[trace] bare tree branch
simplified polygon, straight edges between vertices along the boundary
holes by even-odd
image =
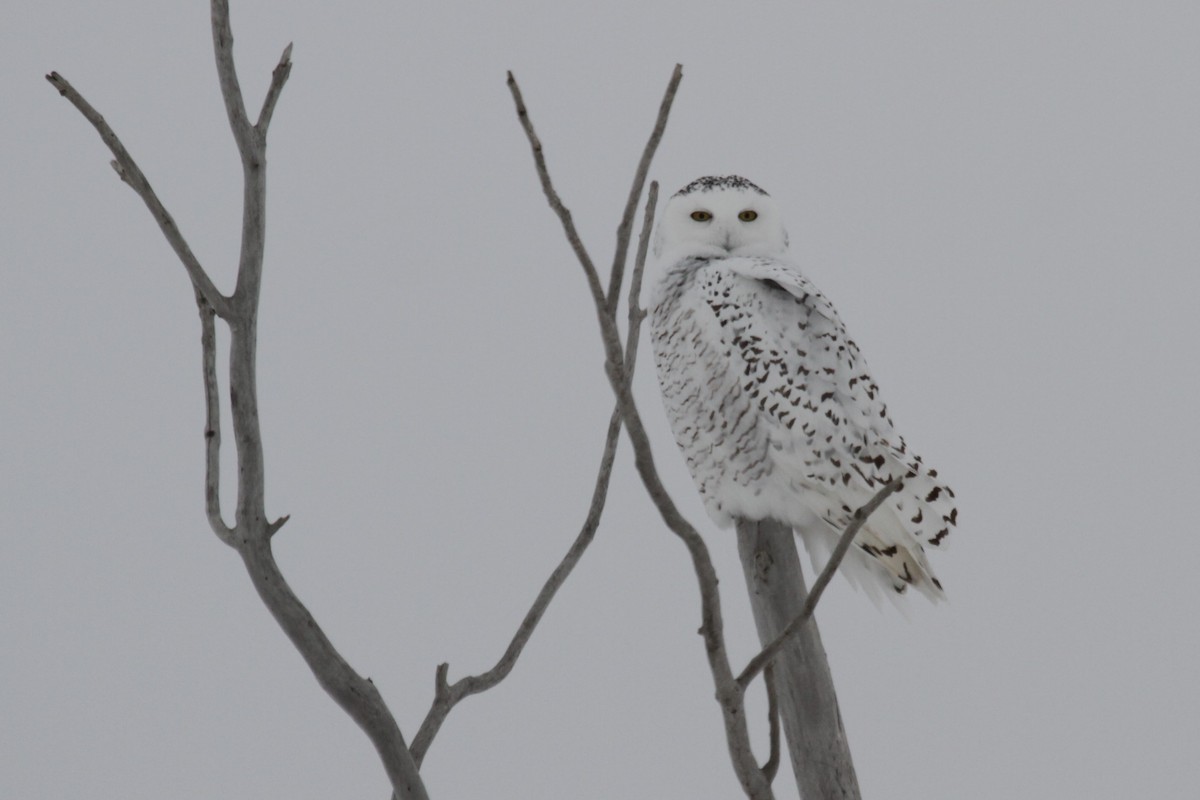
[[[427,793],[398,725],[373,683],[356,673],[341,656],[282,576],[271,550],[271,538],[287,520],[285,516],[269,522],[265,509],[265,473],[256,384],[256,330],[265,241],[266,180],[266,130],[290,70],[290,46],[286,48],[273,76],[256,127],[248,121],[232,54],[232,37],[227,0],[211,0],[212,30],[218,77],[231,128],[242,160],[244,183],[241,250],[235,292],[228,298],[216,291],[138,168],[102,118],[57,72],[47,76],[51,83],[83,113],[115,155],[117,172],[141,195],[184,264],[195,288],[200,312],[206,409],[206,513],[217,537],[236,548],[263,603],[299,651],[319,683],[369,736],[381,759],[396,796],[402,800],[427,800]],[[219,501],[219,404],[216,373],[214,312],[228,322],[231,335],[229,390],[238,469],[236,522],[232,530],[224,524]]]
[[[427,795],[416,766],[393,716],[373,683],[356,673],[334,647],[281,575],[271,550],[270,539],[287,518],[268,523],[265,508],[265,472],[256,387],[256,331],[265,242],[266,180],[266,133],[249,124],[232,54],[232,39],[227,0],[212,0],[212,27],[218,77],[230,124],[243,163],[244,195],[242,238],[231,328],[230,391],[233,425],[239,465],[237,519],[238,548],[258,593],[313,672],[319,683],[368,735],[379,754],[396,795],[403,800],[426,800]],[[281,66],[276,68],[264,107],[268,119],[288,74],[290,49],[285,49]]]
[[[302,602],[289,587],[274,558],[266,531],[239,539],[238,548],[258,594],[300,653],[325,691],[343,708],[368,736],[378,752],[395,794],[403,800],[427,800],[428,796],[402,735],[389,709],[372,681],[359,675],[341,656]]]
[[[263,138],[253,136],[233,58],[233,36],[230,19],[228,0],[211,0],[211,26],[220,87],[230,125],[245,166],[261,153]],[[267,100],[273,106],[272,93],[268,91]],[[285,55],[290,55],[290,51],[285,49]],[[278,96],[278,89],[273,93]],[[286,71],[282,77],[287,77]]]
[[[478,675],[464,677],[451,685],[447,681],[448,663],[439,664],[436,672],[434,700],[410,747],[415,763],[420,767],[430,745],[451,710],[465,697],[491,689],[508,676],[557,592],[569,576],[594,538],[605,502],[620,431],[620,415],[614,412],[609,424],[599,471],[587,515],[580,531],[564,557],[550,575],[528,611],[503,655],[491,669]]]
[[[628,243],[638,200],[642,193],[652,158],[664,133],[669,112],[682,77],[682,66],[677,64],[673,72],[660,106],[654,129],[638,166],[617,233],[617,239],[608,292],[608,309],[610,313],[615,313],[628,250]]]
[[[643,280],[644,269],[658,196],[659,184],[655,181],[650,183],[642,229],[640,234],[634,272],[631,279],[628,301],[628,318],[626,350],[626,380],[632,380],[633,364],[640,340],[641,325],[646,316],[646,310],[640,306],[640,297]],[[614,414],[620,411],[619,405]],[[617,269],[614,264],[614,274]]]
[[[773,667],[769,662],[764,669],[764,682],[767,693],[768,701],[769,735],[770,740],[768,761],[762,767],[763,774],[768,783],[772,783],[777,773],[780,763],[781,743],[780,714],[778,702],[778,694],[773,676]]]
[[[194,287],[214,311],[224,319],[229,316],[230,300],[216,288],[187,243],[170,213],[166,210],[137,164],[100,113],[83,98],[66,79],[56,72],[51,72],[45,77],[96,129],[104,143],[114,155],[112,165],[118,176],[142,198],[165,237],[183,264]]]
[[[226,545],[235,546],[234,530],[228,527],[224,521],[220,506],[219,486],[220,460],[220,401],[216,370],[216,342],[214,312],[197,289],[196,298],[201,324],[202,363],[206,413],[205,433],[206,447],[206,473],[205,492],[207,517],[213,531]]]
[[[646,488],[668,528],[684,542],[692,559],[701,594],[702,624],[700,629],[725,725],[727,742],[737,777],[748,797],[757,800],[773,798],[771,787],[754,758],[750,745],[744,710],[744,689],[734,680],[725,646],[717,578],[710,556],[701,536],[677,509],[658,476],[646,432],[637,409],[624,367],[623,351],[615,319],[595,268],[576,232],[571,216],[552,185],[542,150],[515,80],[510,71],[508,79],[519,119],[530,142],[538,175],[549,203],[560,219],[567,237],[583,269],[592,294],[606,354],[605,367],[635,454],[635,464]],[[645,161],[652,158],[659,139],[652,135],[643,157]],[[666,102],[659,111],[664,124],[671,105]],[[612,290],[619,293],[619,281]]]
[[[248,118],[232,53],[233,37],[229,16],[228,0],[211,0],[212,32],[219,82],[228,118],[242,161],[244,181],[243,220],[242,238],[236,287],[232,302],[241,303],[243,312],[250,308],[257,309],[261,280],[261,267],[265,248],[266,130],[255,129]],[[263,108],[268,120],[290,71],[290,46],[275,69]],[[239,496],[239,515],[243,510],[243,501],[250,499]],[[257,425],[257,412],[246,417]],[[252,325],[256,325],[256,314],[247,316]],[[238,436],[239,452],[243,441]]]
[[[738,685],[744,689],[778,653],[790,637],[796,633],[811,616],[824,590],[846,554],[855,536],[870,515],[892,494],[903,486],[903,478],[894,480],[885,486],[867,503],[857,509],[841,535],[826,564],[808,594],[801,610],[782,632],[750,661],[737,678]]]
[[[616,407],[611,414],[599,469],[587,515],[580,531],[563,559],[548,578],[503,655],[492,669],[478,675],[465,677],[452,684],[447,683],[448,664],[440,664],[436,671],[434,700],[410,747],[415,762],[420,767],[431,743],[451,710],[465,697],[491,689],[508,676],[554,597],[571,573],[594,538],[606,500],[621,426],[620,408]],[[644,313],[637,306],[650,231],[652,227],[657,196],[657,184],[652,184],[646,207],[630,292],[631,323],[628,336],[629,344],[625,354],[625,371],[631,376],[635,368],[640,326]]]
[[[272,80],[265,97],[257,122],[254,126],[261,136],[265,138],[278,100],[292,69],[291,55],[294,44],[289,43],[285,48],[277,65],[272,72]]]
[[[599,297],[606,306],[605,295],[597,272],[576,230],[570,212],[565,206],[553,186],[546,166],[541,143],[535,132],[518,85],[511,71],[507,72],[507,84],[513,97],[518,117],[523,127],[531,146],[539,178],[546,197],[551,207],[559,217],[568,240],[577,258],[583,266],[590,290],[594,298]]]

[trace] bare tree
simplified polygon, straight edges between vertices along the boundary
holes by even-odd
[[[550,180],[541,147],[512,74],[507,77],[519,117],[530,142],[543,189],[583,267],[593,297],[606,351],[606,370],[616,396],[591,501],[583,525],[564,558],[548,578],[500,659],[487,671],[449,683],[447,663],[436,667],[434,702],[410,747],[376,686],[346,662],[287,583],[274,558],[271,540],[289,518],[270,519],[265,508],[265,460],[259,421],[256,380],[257,318],[264,257],[266,222],[266,145],[269,126],[291,69],[291,44],[284,49],[255,120],[249,117],[234,62],[228,0],[211,0],[212,33],[219,85],[243,169],[243,213],[239,263],[233,293],[218,290],[139,167],[104,118],[56,71],[46,79],[93,125],[112,154],[115,173],[141,197],[180,260],[193,287],[201,324],[202,375],[205,399],[205,499],[207,519],[215,535],[238,553],[259,596],[311,669],[319,684],[359,724],[376,749],[398,800],[423,800],[428,797],[418,769],[449,712],[464,698],[497,686],[511,671],[548,606],[595,536],[605,504],[621,426],[627,428],[639,474],[668,527],[683,541],[693,561],[701,594],[702,634],[735,772],[748,797],[767,800],[779,761],[781,715],[790,742],[806,736],[819,746],[791,752],[798,773],[816,770],[816,753],[833,731],[802,703],[807,685],[793,667],[793,651],[801,650],[829,675],[820,646],[810,617],[820,594],[866,516],[896,487],[889,486],[855,514],[830,562],[805,598],[802,584],[781,569],[747,571],[751,586],[788,584],[789,606],[776,598],[764,601],[773,621],[764,627],[767,611],[758,614],[764,649],[735,677],[726,651],[716,574],[703,539],[679,512],[657,476],[646,433],[630,390],[644,311],[638,301],[658,186],[650,184],[629,287],[627,334],[622,345],[616,319],[638,205],[683,72],[677,64],[661,103],[657,120],[639,163],[620,224],[606,290]],[[216,320],[228,326],[231,343],[228,386],[238,473],[234,524],[227,524],[219,496],[222,395],[216,367]],[[760,767],[751,750],[743,700],[748,685],[765,670],[769,698],[770,758]],[[748,563],[765,564],[747,531]],[[846,750],[843,784],[854,783]],[[834,699],[835,736],[844,745]]]
[[[216,536],[239,554],[261,599],[298,650],[321,685],[367,734],[378,752],[397,797],[424,800],[428,798],[415,761],[394,718],[374,684],[356,672],[337,651],[305,606],[289,587],[274,558],[270,541],[287,520],[287,516],[270,521],[265,508],[265,466],[257,403],[256,370],[257,319],[265,242],[266,202],[266,140],[271,119],[291,69],[291,44],[284,49],[255,122],[250,121],[232,56],[233,39],[227,0],[211,1],[212,32],[220,89],[243,169],[243,212],[240,255],[235,288],[229,296],[218,291],[135,161],[100,114],[60,75],[54,71],[46,78],[91,122],[115,157],[112,164],[118,175],[143,199],[184,266],[193,286],[201,321],[202,368],[206,405],[206,505],[208,520]],[[220,425],[215,326],[217,317],[227,324],[231,335],[229,394],[237,459],[237,503],[232,527],[225,522],[219,498]]]

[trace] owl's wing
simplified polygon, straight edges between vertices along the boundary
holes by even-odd
[[[739,276],[759,282],[768,288],[786,291],[808,309],[819,314],[827,320],[835,324],[839,331],[844,333],[844,327],[836,311],[828,299],[817,289],[813,283],[794,266],[782,261],[759,257],[742,257],[721,260],[721,267]]]
[[[765,417],[790,432],[789,445],[803,440],[818,460],[834,449],[856,452],[888,443],[898,437],[864,361],[832,304],[802,273],[785,262],[762,258],[730,258],[715,263],[697,279],[730,347],[729,358],[745,375],[745,390],[753,392]],[[862,454],[859,478],[870,485],[896,477]]]
[[[742,389],[750,393],[771,443],[771,459],[792,478],[795,490],[808,506],[837,531],[846,527],[854,511],[892,480],[905,477],[905,486],[874,513],[855,541],[858,547],[884,567],[898,590],[912,584],[935,596],[941,589],[924,556],[923,546],[939,546],[957,520],[952,494],[907,446],[896,431],[856,344],[849,337],[834,307],[799,270],[785,262],[763,258],[733,258],[716,261],[696,278],[707,303],[722,328],[731,364],[742,373]]]

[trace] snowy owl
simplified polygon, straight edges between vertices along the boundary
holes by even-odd
[[[877,597],[881,585],[902,593],[910,586],[937,600],[943,589],[929,566],[925,548],[939,546],[957,521],[954,495],[899,437],[862,356],[830,303],[788,257],[788,239],[776,206],[767,193],[743,177],[702,177],[677,192],[665,206],[653,247],[664,269],[652,302],[652,343],[665,406],[674,435],[711,517],[724,528],[737,519],[775,519],[800,531],[815,565],[826,556],[855,511],[893,479],[904,478],[903,488],[890,496],[859,531],[841,569],[850,580]]]

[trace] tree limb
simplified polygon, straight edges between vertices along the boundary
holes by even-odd
[[[147,206],[168,242],[179,258],[196,290],[216,313],[226,319],[230,312],[230,300],[216,288],[187,243],[170,213],[164,207],[141,170],[115,133],[97,110],[81,96],[69,82],[55,70],[45,77],[93,126],[115,158],[111,163],[118,176],[135,191]]]
[[[668,115],[682,77],[682,65],[676,64],[660,106],[655,125],[636,171],[635,176],[617,232],[617,239],[608,292],[608,309],[610,313],[615,312],[619,294],[619,288],[622,281],[631,230],[638,200],[642,193],[653,156],[665,131]]]
[[[633,364],[639,344],[641,326],[646,316],[646,310],[640,306],[640,297],[643,280],[644,267],[647,255],[659,189],[659,184],[654,180],[650,185],[647,199],[646,208],[635,261],[635,267],[631,280],[628,301],[628,316],[625,371],[627,380],[632,380]],[[613,414],[620,411],[619,405]]]
[[[518,85],[511,71],[507,75],[507,84],[513,97],[518,117],[530,143],[542,188],[551,207],[559,217],[566,236],[577,258],[583,266],[588,284],[594,298],[602,298],[602,304],[607,304],[597,271],[589,256],[575,227],[570,212],[562,202],[550,179],[543,153],[542,145],[532,125]]]
[[[219,389],[216,372],[216,342],[214,312],[197,289],[196,298],[201,324],[202,364],[206,414],[205,430],[206,450],[206,470],[205,493],[207,518],[214,533],[227,545],[235,546],[234,530],[228,527],[224,521],[220,505],[220,446],[221,434]]]
[[[590,504],[583,526],[565,556],[548,578],[501,658],[490,670],[478,675],[465,677],[452,684],[447,683],[448,664],[442,663],[436,670],[434,700],[410,747],[415,763],[420,767],[431,743],[451,710],[465,697],[491,689],[508,676],[554,597],[571,573],[594,538],[606,500],[621,426],[620,408],[616,407],[611,414],[600,464]],[[635,368],[640,326],[644,313],[637,306],[650,231],[652,227],[657,196],[657,184],[652,184],[647,201],[631,285],[629,343],[625,356],[625,372],[631,376]]]
[[[379,754],[396,796],[404,800],[426,800],[427,793],[400,729],[374,684],[351,669],[280,574],[271,549],[271,538],[287,517],[268,523],[265,508],[265,472],[256,387],[256,330],[265,243],[266,181],[266,133],[249,124],[232,54],[232,39],[227,0],[212,0],[212,32],[218,77],[232,132],[243,163],[244,195],[242,238],[231,328],[230,395],[239,469],[237,519],[238,548],[259,596],[301,654],[321,686],[368,735]],[[285,49],[264,103],[264,120],[268,121],[289,72],[290,47]]]
[[[725,646],[717,578],[710,556],[701,536],[677,509],[657,474],[647,435],[636,406],[623,363],[623,351],[615,319],[595,268],[576,232],[571,216],[553,187],[542,150],[512,72],[507,77],[519,119],[530,143],[538,175],[549,204],[559,217],[567,237],[583,269],[592,294],[606,355],[605,367],[635,454],[635,464],[646,488],[668,528],[683,541],[692,559],[701,594],[702,624],[700,629],[725,725],[727,742],[737,777],[748,797],[758,800],[772,799],[773,793],[751,751],[744,709],[744,689],[734,680]],[[651,135],[642,158],[648,162],[657,147],[659,137]],[[671,105],[668,101],[659,109],[663,125]],[[614,280],[613,294],[619,292],[619,280]],[[673,86],[667,88],[673,98]]]
[[[263,138],[251,135],[252,127],[247,115],[243,96],[233,57],[233,36],[230,19],[228,0],[211,0],[211,27],[220,88],[228,119],[245,166],[260,154]],[[283,85],[280,81],[280,88],[267,94],[267,101],[274,107],[273,93],[276,97]],[[290,48],[284,50],[285,57],[290,55]],[[286,70],[283,74],[284,81],[287,76]]]
[[[768,760],[762,767],[763,775],[768,783],[772,783],[777,773],[780,762],[781,744],[780,715],[778,700],[778,694],[773,677],[773,667],[769,662],[764,669],[764,682],[767,694],[768,702],[769,736],[769,755]]]
[[[398,725],[373,683],[356,673],[343,659],[281,574],[271,549],[271,538],[287,520],[285,516],[269,522],[265,509],[265,473],[256,384],[256,330],[265,241],[266,180],[266,130],[290,70],[290,46],[286,48],[273,76],[256,127],[248,121],[232,54],[232,37],[227,0],[211,0],[213,44],[219,82],[230,124],[242,161],[244,182],[241,250],[235,292],[228,298],[216,291],[138,168],[102,118],[57,72],[48,76],[49,81],[83,113],[115,155],[117,172],[141,195],[186,268],[195,288],[200,312],[206,408],[206,513],[217,536],[237,549],[264,604],[298,650],[320,684],[369,736],[381,759],[396,796],[402,800],[428,800],[425,788]],[[235,526],[231,529],[223,522],[219,500],[219,413],[216,375],[214,312],[228,322],[231,334],[229,390],[238,469]]]
[[[261,137],[265,138],[278,100],[292,69],[291,55],[294,44],[289,43],[285,48],[277,65],[272,72],[272,80],[268,88],[255,128]]]
[[[846,554],[855,536],[870,515],[892,494],[902,487],[904,479],[898,478],[885,486],[867,503],[857,509],[841,535],[826,564],[808,594],[801,610],[782,632],[750,661],[737,678],[737,683],[744,690],[749,684],[778,653],[790,637],[796,633],[811,616],[824,590]]]

